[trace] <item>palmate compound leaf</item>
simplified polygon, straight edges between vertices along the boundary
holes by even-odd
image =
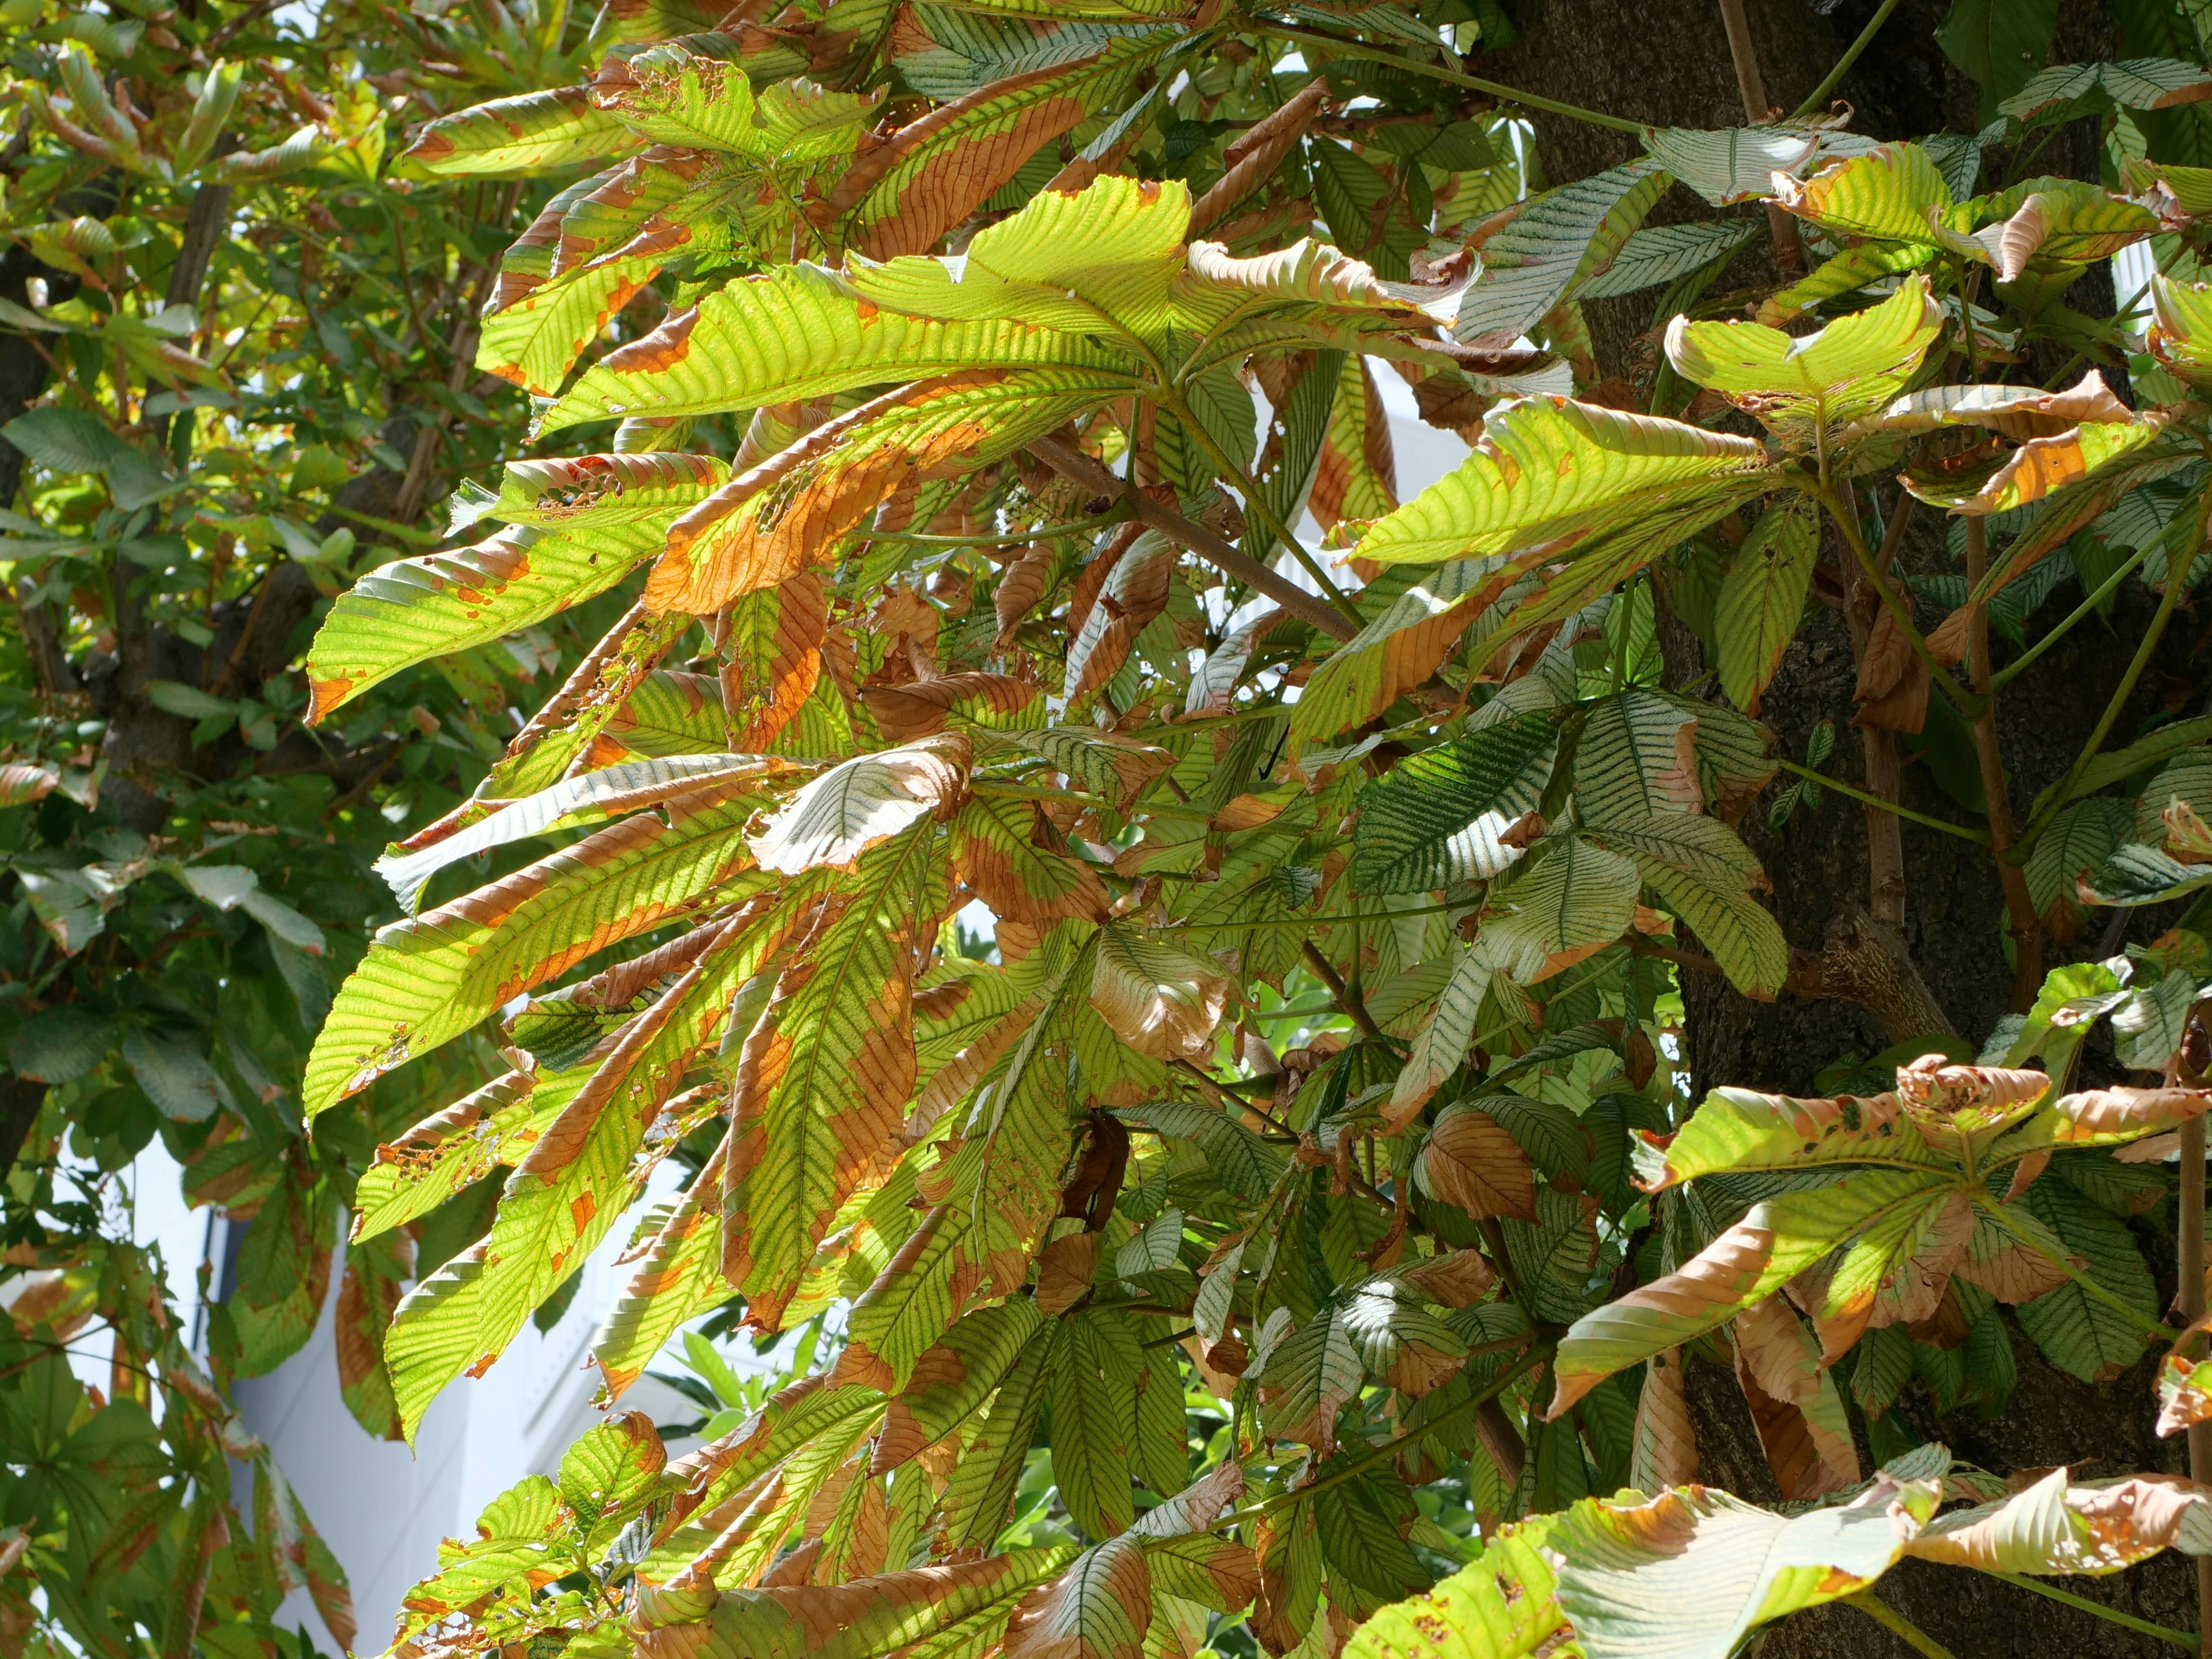
[[[1957,1189],[1954,1175],[1945,1170],[1866,1169],[1851,1171],[1831,1184],[1786,1193],[1762,1202],[1676,1272],[1596,1309],[1578,1320],[1560,1343],[1555,1364],[1558,1389],[1547,1414],[1554,1419],[1605,1377],[1711,1329],[1772,1293],[1841,1245],[1872,1230],[1932,1211]]]
[[[799,881],[787,891],[720,926],[704,950],[661,996],[636,1018],[530,1150],[507,1182],[489,1233],[413,1287],[396,1314],[384,1348],[398,1411],[410,1440],[432,1399],[464,1369],[481,1373],[510,1342],[531,1314],[576,1267],[635,1199],[648,1169],[634,1165],[647,1132],[691,1064],[723,1032],[732,998],[813,914],[820,899],[819,884]]]
[[[1504,845],[1498,837],[1538,804],[1552,769],[1556,738],[1552,723],[1539,715],[1490,726],[1408,758],[1361,788],[1353,836],[1352,878],[1360,888],[1378,893],[1433,890],[1459,881],[1491,878],[1522,855],[1519,848]]]
[[[685,914],[728,886],[752,861],[740,832],[766,800],[732,779],[666,801],[662,811],[628,818],[459,900],[384,929],[339,993],[308,1061],[301,1094],[310,1115],[325,1110],[380,1075],[467,1030],[487,1014],[609,945]],[[765,876],[744,883],[748,894],[769,885]]]
[[[1882,409],[1896,398],[1943,331],[1942,312],[1924,276],[1912,276],[1888,299],[1800,338],[1760,323],[1674,320],[1668,327],[1664,347],[1670,363],[1686,380],[1717,392],[1758,417],[1789,449],[1813,451],[1850,423]]]
[[[1000,316],[945,321],[892,310],[867,297],[845,276],[802,263],[732,283],[591,368],[544,419],[545,431],[617,415],[679,416],[799,401],[890,379],[910,380],[991,368],[1114,371],[1121,363],[1118,353],[1070,332]]]

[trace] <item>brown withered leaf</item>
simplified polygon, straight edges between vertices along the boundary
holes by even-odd
[[[1648,1360],[1634,1424],[1629,1484],[1648,1493],[1695,1482],[1698,1470],[1698,1453],[1688,1401],[1680,1349],[1669,1348]]]
[[[1537,1220],[1534,1170],[1522,1147],[1497,1120],[1472,1105],[1456,1103],[1440,1115],[1420,1152],[1418,1170],[1424,1186],[1440,1200],[1459,1206],[1477,1218],[1509,1217],[1529,1222]]]

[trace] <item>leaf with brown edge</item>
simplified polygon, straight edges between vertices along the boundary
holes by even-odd
[[[2055,1112],[2064,1123],[2046,1138],[2051,1145],[2063,1146],[2118,1145],[2179,1125],[2212,1110],[2212,1090],[2166,1086],[2142,1088],[2118,1085],[2063,1096],[2055,1104]]]
[[[429,1212],[497,1167],[517,1164],[547,1122],[547,1102],[564,1104],[569,1092],[556,1084],[538,1096],[536,1074],[509,1071],[424,1119],[377,1148],[374,1161],[357,1179],[349,1242],[358,1244]],[[208,1192],[204,1200],[221,1201],[221,1192]]]
[[[752,837],[751,847],[763,869],[790,874],[822,865],[850,869],[867,851],[927,816],[951,817],[965,791],[973,750],[964,735],[951,732],[892,750],[858,755],[828,771],[803,788]]]
[[[1218,963],[1133,926],[1116,924],[1102,928],[1097,938],[1096,970],[1089,993],[1091,1004],[1111,1028],[1138,1053],[1158,1059],[1201,1058],[1211,1052],[1214,1033],[1234,985]]]
[[[931,945],[948,899],[928,823],[921,823],[863,857],[854,880],[833,902],[834,914],[804,955],[782,970],[758,1024],[743,1043],[732,1094],[726,1172],[722,1267],[726,1278],[747,1295],[747,1322],[758,1330],[775,1331],[830,1223],[902,1120],[915,1076],[910,997],[917,959]]]
[[[489,1235],[414,1286],[396,1314],[384,1348],[402,1419],[412,1433],[436,1392],[464,1369],[485,1370],[542,1304],[613,1225],[672,1140],[647,1148],[646,1136],[690,1067],[721,1034],[732,999],[815,914],[821,884],[802,880],[738,912],[714,928],[713,939],[660,996],[633,1019],[528,1152],[507,1182]],[[573,1073],[540,1083],[541,1091],[574,1083]]]
[[[1445,1109],[1430,1131],[1416,1166],[1416,1176],[1425,1190],[1441,1200],[1456,1206],[1478,1219],[1509,1216],[1533,1223],[1536,1220],[1534,1173],[1525,1152],[1505,1128],[1474,1103],[1461,1102]]]
[[[1653,1355],[1647,1362],[1633,1426],[1628,1485],[1647,1493],[1694,1482],[1698,1471],[1698,1451],[1687,1395],[1681,1351],[1670,1348]]]
[[[1047,1243],[1037,1256],[1035,1303],[1040,1312],[1048,1318],[1066,1312],[1091,1291],[1097,1276],[1101,1235],[1094,1232],[1079,1231],[1065,1234]]]
[[[1780,1295],[1767,1297],[1738,1315],[1733,1325],[1736,1372],[1750,1407],[1753,1425],[1785,1501],[1803,1501],[1828,1495],[1857,1483],[1861,1474],[1850,1420],[1831,1372],[1822,1366],[1820,1347]]]
[[[382,1353],[383,1336],[414,1267],[414,1241],[407,1232],[386,1231],[365,1243],[349,1244],[334,1320],[334,1339],[341,1395],[356,1419],[371,1436],[386,1440],[398,1440],[404,1436]]]
[[[1106,918],[1109,900],[1103,884],[1089,866],[1048,845],[1037,845],[1038,836],[1051,836],[1048,826],[1024,834],[1021,825],[1036,822],[1034,809],[1028,804],[973,797],[963,804],[951,827],[950,848],[953,868],[998,918],[1018,922],[1045,925],[1066,917],[1102,923]]]
[[[1832,1183],[1782,1194],[1763,1201],[1677,1271],[1601,1306],[1576,1322],[1560,1344],[1554,1364],[1559,1386],[1547,1416],[1555,1419],[1604,1377],[1713,1328],[1781,1287],[1846,1242],[1882,1224],[1923,1214],[1955,1189],[1942,1171],[1857,1170]]]
[[[643,141],[613,116],[595,106],[589,87],[574,86],[529,93],[478,104],[428,123],[395,164],[404,170],[441,176],[520,173],[621,155],[641,147]]]
[[[1367,358],[1351,354],[1344,363],[1307,507],[1325,532],[1347,520],[1363,522],[1383,517],[1398,507],[1397,476],[1389,419]]]
[[[1002,1604],[1011,1607],[1032,1586],[1056,1576],[1079,1552],[1071,1545],[1012,1551],[985,1559],[911,1569],[828,1586],[777,1586],[720,1594],[702,1619],[688,1609],[683,1621],[663,1624],[651,1619],[642,1601],[628,1632],[639,1659],[690,1659],[702,1652],[741,1654],[757,1659],[878,1659]]]
[[[597,951],[692,910],[711,895],[726,892],[750,860],[738,832],[761,805],[735,781],[669,801],[664,817],[646,813],[623,820],[459,900],[385,928],[341,989],[310,1057],[302,1092],[307,1111],[319,1113],[386,1073],[467,1030],[487,1014]],[[764,878],[744,884],[757,891]]]
[[[1042,1317],[1035,1303],[1017,1299],[963,1315],[917,1361],[904,1387],[886,1406],[884,1426],[876,1439],[871,1474],[886,1474],[956,1430],[984,1403],[1041,1328]]]
[[[2197,1555],[2212,1553],[2212,1492],[2175,1476],[2142,1475],[2097,1485],[2072,1485],[2063,1467],[2008,1498],[1943,1515],[1904,1546],[1906,1555],[1995,1572],[2100,1575],[2112,1573],[2171,1547]]]
[[[946,675],[934,675],[902,684],[864,686],[860,696],[888,738],[901,744],[944,730],[949,722],[991,729],[1034,729],[1044,723],[1045,688],[1011,676],[983,671],[969,671]]]
[[[864,154],[823,204],[826,216],[849,214],[848,247],[878,261],[929,250],[1008,180],[1040,147],[1068,131],[1119,94],[1127,81],[1182,36],[1181,30],[1164,30],[1138,39],[1111,39],[1097,57],[1010,76],[931,111],[894,135],[880,149]]]
[[[593,1339],[592,1358],[604,1378],[595,1401],[605,1406],[619,1399],[685,1322],[727,1294],[719,1270],[722,1150],[716,1149],[643,1250],[629,1280]]]
[[[604,726],[604,736],[635,755],[650,758],[722,751],[729,744],[719,681],[711,676],[658,669],[645,678]]]
[[[498,640],[608,589],[660,545],[665,525],[678,509],[671,507],[660,517],[552,531],[514,525],[472,545],[392,562],[368,574],[334,602],[309,647],[307,665],[313,721],[319,721],[349,700],[413,664]]]
[[[1056,1583],[1026,1597],[1009,1623],[1002,1651],[1006,1659],[1141,1659],[1152,1613],[1152,1589],[1145,1549],[1127,1535],[1109,1540],[1080,1556]]]
[[[821,426],[729,483],[674,522],[644,592],[644,602],[654,610],[710,615],[741,594],[775,586],[829,556],[880,504],[915,483],[963,472],[1000,458],[1127,388],[1125,378],[1091,369],[976,368],[923,379],[890,391]]]
[[[1957,1277],[1983,1288],[2002,1303],[2016,1305],[2031,1301],[2067,1282],[2065,1267],[2005,1231],[1979,1212],[1966,1250],[1954,1269]]]
[[[827,596],[818,571],[802,570],[774,587],[746,593],[731,606],[729,625],[722,641],[721,690],[730,748],[738,752],[763,753],[790,723],[812,693],[821,671],[828,618]]]

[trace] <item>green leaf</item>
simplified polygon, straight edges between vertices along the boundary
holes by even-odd
[[[475,545],[394,562],[368,574],[335,602],[308,652],[307,669],[317,721],[374,684],[410,665],[496,640],[611,587],[646,556],[659,550],[666,526],[665,519],[549,532],[520,526],[502,530]]]
[[[55,1085],[69,1082],[94,1068],[115,1045],[118,1033],[115,1021],[75,1004],[58,1004],[37,1012],[23,1021],[9,1042],[9,1066],[17,1074],[35,1082]]]
[[[1846,423],[1871,415],[1896,398],[1942,332],[1942,313],[1924,277],[1908,277],[1892,297],[1800,339],[1757,322],[1692,322],[1679,316],[1668,326],[1666,355],[1677,373],[1751,410],[1790,448],[1811,451]]]
[[[1761,698],[1801,621],[1818,554],[1818,515],[1809,500],[1799,495],[1764,511],[1742,544],[1723,583],[1715,613],[1721,684],[1729,700],[1747,714],[1757,714]]]
[[[1799,174],[1820,155],[1821,134],[1802,127],[1765,126],[1714,130],[1667,128],[1647,132],[1646,145],[1653,159],[1686,185],[1715,206],[1772,197],[1774,173]],[[1656,228],[1638,236],[1655,235],[1669,228]],[[1733,227],[1743,222],[1717,222]]]
[[[1363,890],[1387,893],[1431,890],[1461,881],[1491,878],[1522,855],[1519,849],[1502,845],[1498,837],[1538,804],[1550,775],[1555,743],[1552,723],[1537,715],[1485,728],[1405,759],[1361,789],[1353,834],[1352,880]]]
[[[902,1117],[915,1085],[910,977],[946,906],[944,880],[926,820],[861,860],[843,907],[802,960],[784,970],[740,1060],[726,1171],[723,1273],[748,1297],[748,1320],[757,1330],[774,1331],[830,1224]],[[951,1308],[911,1348],[916,1357],[950,1322]],[[902,1383],[899,1359],[878,1353]]]
[[[1060,329],[996,316],[944,321],[882,307],[883,289],[872,284],[872,296],[851,279],[810,264],[776,266],[758,277],[717,289],[641,340],[618,349],[591,370],[543,418],[544,431],[611,416],[696,414],[795,401],[895,378],[907,380],[994,367],[1115,369],[1121,361],[1111,349]]]
[[[1765,468],[1765,453],[1754,441],[1680,423],[1561,399],[1529,399],[1500,404],[1484,418],[1485,443],[1453,472],[1370,529],[1358,544],[1357,556],[1387,563],[1462,561],[1565,541],[1567,544],[1646,519],[1659,508],[1701,501],[1739,499],[1723,488]]]
[[[1464,343],[1496,339],[1509,343],[1538,325],[1557,303],[1573,294],[1577,283],[1597,271],[1614,258],[1672,181],[1649,161],[1638,160],[1581,179],[1537,198],[1480,245],[1480,271],[1462,298],[1453,327],[1454,337]]]
[[[2151,1339],[2146,1327],[2156,1324],[2159,1296],[2126,1224],[2095,1206],[2063,1181],[2045,1179],[2033,1182],[2014,1206],[2043,1224],[2092,1279],[2121,1303],[2138,1310],[2135,1320],[2071,1280],[2017,1309],[2021,1326],[2054,1364],[2084,1381],[2104,1381],[2134,1363]]]
[[[1547,1557],[1547,1546],[1557,1522],[1549,1516],[1504,1527],[1487,1540],[1480,1559],[1424,1593],[1386,1607],[1358,1627],[1344,1648],[1344,1659],[1575,1659],[1584,1651],[1557,1599],[1555,1571]]]
[[[1134,1395],[1145,1364],[1144,1354],[1123,1316],[1095,1308],[1068,1317],[1051,1371],[1049,1427],[1054,1477],[1070,1516],[1085,1534],[1108,1538],[1127,1528],[1134,1516],[1130,1457],[1135,1437]]]
[[[141,1090],[163,1115],[179,1121],[198,1122],[211,1117],[222,1102],[224,1091],[219,1077],[198,1048],[184,1039],[135,1026],[125,1032],[122,1043],[123,1058]]]
[[[650,813],[626,819],[459,901],[384,928],[340,992],[308,1061],[302,1090],[308,1114],[321,1112],[385,1073],[459,1035],[491,1012],[596,951],[686,913],[744,870],[750,860],[738,832],[761,805],[759,799],[709,788],[669,804],[666,819]],[[769,882],[757,875],[749,885],[757,891]]]
[[[1789,973],[1788,947],[1774,919],[1751,895],[1752,886],[1765,880],[1756,860],[1733,831],[1713,817],[1667,812],[1638,821],[1620,819],[1589,829],[1589,840],[1633,860],[1645,881],[1666,905],[1691,927],[1737,988],[1747,995],[1770,1000],[1778,993]]]
[[[1574,835],[1540,842],[1534,855],[1494,884],[1482,924],[1482,940],[1495,965],[1522,984],[1533,984],[1619,938],[1630,928],[1641,885],[1638,866],[1628,859]]]
[[[1756,234],[1756,222],[1741,220],[1699,222],[1643,228],[1628,237],[1611,263],[1577,289],[1576,298],[1590,300],[1617,297],[1673,283],[1733,255]]]
[[[1839,235],[1910,244],[1931,250],[1942,246],[1934,221],[1954,206],[1950,185],[1928,150],[1912,143],[1890,143],[1827,167],[1802,185],[1792,181],[1778,189],[1778,198],[1788,210]]]
[[[491,100],[434,120],[425,126],[400,160],[401,167],[428,174],[471,176],[532,172],[618,155],[640,147],[641,138],[615,116],[596,106],[589,87],[572,86]]]
[[[1935,35],[1944,53],[1980,88],[1981,119],[1987,120],[1996,113],[2023,114],[2008,102],[2037,76],[2056,36],[2059,0],[1954,0],[1948,17]]]

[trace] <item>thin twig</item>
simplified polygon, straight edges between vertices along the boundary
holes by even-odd
[[[1380,1041],[1388,1040],[1366,1008],[1364,1000],[1352,990],[1310,939],[1303,946],[1303,956],[1308,966],[1322,979],[1340,1007],[1369,1038]]]
[[[2026,1575],[1986,1569],[1990,1577],[2194,1653],[2198,1651],[2197,1639],[2185,1633],[2142,1619],[2053,1586]]]
[[[1884,607],[1888,610],[1906,642],[1928,668],[1934,683],[1962,713],[1972,718],[1978,709],[1977,700],[1958,684],[1946,667],[1936,658],[1905,603],[1886,579],[1881,563],[1860,532],[1854,514],[1846,511],[1833,490],[1824,488],[1820,494],[1832,513],[1846,543],[1866,573]]]
[[[1865,805],[1929,829],[1982,845],[1990,844],[1990,834],[1921,813],[1785,758],[1777,757],[1776,763],[1781,768]]]
[[[1791,119],[1801,119],[1818,112],[1823,101],[1826,100],[1862,54],[1868,49],[1901,0],[1883,0],[1867,24],[1829,72],[1792,114]]]
[[[2129,666],[2087,740],[2041,811],[2025,830],[2011,854],[2015,860],[2024,860],[2070,799],[2073,789],[2103,745],[2162,638],[2185,582],[2185,569],[2169,568],[2167,582],[2156,613]],[[2212,521],[2212,501],[2208,501],[2207,519]]]
[[[1742,0],[1719,0],[1723,24],[1748,123],[1754,126],[1768,123],[1775,113],[1769,103]],[[1771,199],[1765,205],[1774,244],[1777,271],[1786,284],[1801,279],[1808,270],[1806,253],[1795,217],[1776,200]]]
[[[2158,545],[2154,539],[2142,546],[2064,618],[2056,624],[2012,663],[1992,676],[1990,689],[1996,693],[2027,668],[2118,588],[2124,578],[2142,565]]]
[[[1474,1413],[1507,1390],[1521,1376],[1543,1362],[1549,1352],[1548,1343],[1542,1351],[1529,1352],[1469,1397],[1416,1426],[1374,1446],[1311,1483],[1221,1516],[1209,1530],[1219,1530],[1264,1516],[1355,1477],[1390,1457],[1407,1444],[1432,1434],[1451,1422]]]
[[[2014,950],[2014,1012],[2025,1013],[2033,1006],[2042,982],[2042,939],[2040,925],[2022,866],[2003,856],[2016,837],[1996,729],[1990,657],[1989,616],[1986,603],[1969,598],[1968,625],[1969,672],[1973,690],[1984,701],[1972,726],[1991,848],[1995,853]],[[1969,595],[1977,592],[1987,567],[1986,521],[1978,515],[1966,519],[1966,579]]]
[[[1316,583],[1322,595],[1357,628],[1365,625],[1356,605],[1346,596],[1266,499],[1257,486],[1220,447],[1197,418],[1179,400],[1170,406],[1212,464],[1238,488],[1250,513],[1260,519],[1267,532],[1289,550]]]
[[[1349,640],[1358,628],[1326,602],[1239,550],[1212,531],[1156,501],[1062,438],[1049,436],[1032,441],[1028,451],[1052,469],[1100,496],[1127,502],[1133,516],[1245,585],[1256,589],[1316,628],[1338,640]]]
[[[1928,1659],[1955,1659],[1949,1650],[1882,1601],[1881,1601],[1870,1586],[1842,1598],[1843,1601],[1873,1620]]]
[[[1591,125],[1641,136],[1644,130],[1644,124],[1531,94],[1455,70],[1446,69],[1323,32],[1268,20],[1256,20],[1246,27],[1247,32],[1285,40],[1305,46],[1324,48],[1337,54],[1382,63],[1410,73],[1485,92],[1498,99]],[[1309,64],[1315,64],[1314,54],[1308,52]]]

